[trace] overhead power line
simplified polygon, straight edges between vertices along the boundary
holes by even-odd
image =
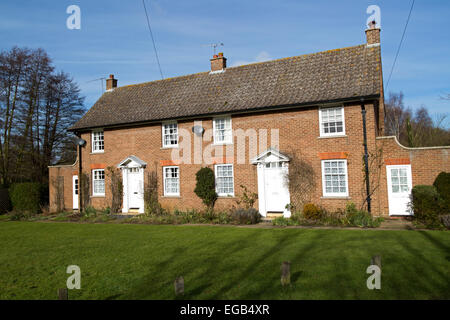
[[[390,72],[386,86],[386,93],[389,86],[389,84],[397,59],[398,58],[402,43],[404,39],[407,28],[411,15],[412,11],[414,6],[415,0],[412,0],[411,6],[403,32],[398,48],[396,54],[392,67]]]
[[[160,73],[161,77],[161,79],[164,79],[160,63],[157,50],[154,39],[150,23],[149,16],[146,9],[145,0],[142,0],[143,5],[147,21],[147,23],[150,34],[154,49],[156,58]]]

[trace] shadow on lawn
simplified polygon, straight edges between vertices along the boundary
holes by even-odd
[[[155,273],[151,272],[139,280],[138,284],[123,295],[110,298],[120,298],[147,299],[151,297],[162,299],[175,299],[173,282],[177,276],[182,275],[185,280],[185,295],[177,299],[346,299],[414,299],[421,298],[448,299],[449,286],[449,277],[431,261],[424,251],[413,242],[402,232],[386,234],[388,240],[393,241],[401,247],[392,248],[382,242],[377,241],[376,233],[352,234],[348,236],[340,237],[339,233],[327,232],[304,233],[306,241],[302,241],[289,230],[260,232],[256,230],[244,236],[238,232],[226,233],[216,242],[195,241],[174,248],[165,254],[160,262],[150,267]],[[370,263],[371,255],[382,254],[382,290],[372,290],[366,288],[366,281],[369,276],[365,272]],[[335,267],[321,270],[331,270],[330,274],[315,273],[311,266],[315,251],[322,256],[324,250],[329,251],[329,258],[325,264]],[[291,261],[291,286],[283,288],[280,282],[280,266],[283,261]],[[404,231],[418,233],[445,255],[449,253],[449,247],[429,233],[422,231]],[[256,244],[262,244],[257,252],[253,252],[247,257],[243,254],[239,255],[243,261],[236,260],[236,254]],[[335,254],[334,248],[338,248],[344,244],[348,252],[354,249],[356,253],[349,257],[344,254]],[[288,254],[280,253],[280,248],[291,247]],[[235,255],[229,264],[226,260]],[[173,267],[174,261],[178,262],[177,267]],[[257,280],[263,274],[263,279]]]
[[[399,270],[390,270],[390,272],[399,272],[402,276],[395,277],[391,275],[388,280],[389,289],[396,293],[394,298],[399,299],[417,299],[421,298],[434,299],[448,299],[450,290],[450,281],[449,276],[436,267],[435,262],[426,257],[426,252],[423,252],[412,244],[402,236],[405,234],[398,233],[396,239],[397,243],[401,245],[404,250],[409,253],[412,257],[408,259],[391,256],[391,263],[399,266]],[[448,253],[448,247],[429,233],[425,231],[414,231],[421,235],[444,254]],[[405,291],[405,283],[407,283],[408,291]]]

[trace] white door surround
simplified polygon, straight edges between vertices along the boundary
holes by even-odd
[[[79,183],[78,176],[76,175],[74,175],[72,181],[73,200],[73,209],[78,209],[79,207]]]
[[[290,197],[287,176],[289,168],[289,158],[273,148],[270,148],[253,159],[252,158],[252,163],[257,165],[258,187],[258,195],[259,211],[262,216],[266,216],[268,212],[276,212],[283,213],[283,217],[290,217],[291,213],[286,205],[290,203]]]
[[[146,166],[146,163],[135,156],[130,156],[119,163],[118,168],[120,168],[122,172],[123,184],[123,204],[122,213],[128,213],[132,209],[138,209],[138,213],[144,213],[144,170]]]
[[[412,181],[411,164],[405,165],[386,165],[387,175],[388,201],[389,205],[389,215],[412,215],[408,206],[410,199],[411,192],[412,188]]]

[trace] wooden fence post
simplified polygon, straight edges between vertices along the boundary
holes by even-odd
[[[281,282],[282,286],[285,286],[290,284],[290,262],[288,261],[286,261],[282,263],[281,268]]]
[[[178,276],[180,277],[177,277],[174,283],[175,291],[175,293],[177,296],[185,294],[184,293],[184,280],[182,276]]]
[[[68,300],[68,289],[66,288],[62,288],[58,289],[58,300]]]
[[[371,261],[371,265],[377,265],[380,269],[381,271],[381,257],[380,255],[376,255],[372,257]]]

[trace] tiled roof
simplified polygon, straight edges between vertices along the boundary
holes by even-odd
[[[110,92],[105,92],[89,111],[69,130],[73,131],[90,128],[153,121],[226,113],[240,112],[272,107],[311,104],[328,101],[337,101],[350,98],[376,96],[381,92],[381,74],[380,47],[363,45],[356,46],[235,67],[227,68],[225,72],[212,74],[205,72],[139,84],[119,87]]]

